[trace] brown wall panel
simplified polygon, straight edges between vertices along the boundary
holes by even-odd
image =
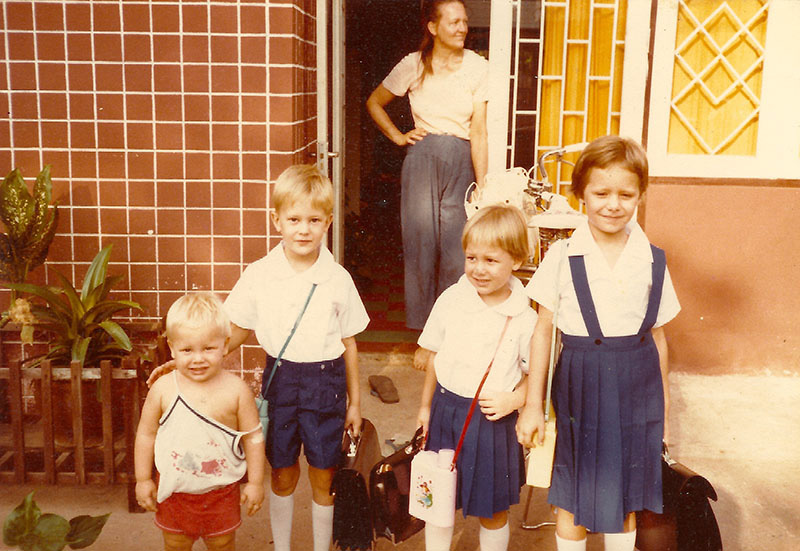
[[[666,327],[672,369],[698,373],[745,372],[800,373],[796,359],[800,345],[800,293],[796,287],[800,277],[800,250],[796,242],[796,214],[800,209],[800,189],[793,187],[730,185],[652,184],[647,193],[645,230],[652,242],[666,250],[668,263],[682,307],[681,314]]]

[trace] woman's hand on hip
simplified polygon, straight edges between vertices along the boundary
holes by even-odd
[[[400,140],[396,141],[397,145],[401,146],[412,145],[421,140],[427,135],[427,131],[425,129],[417,127],[406,133],[401,136]]]

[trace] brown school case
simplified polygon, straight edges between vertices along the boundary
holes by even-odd
[[[397,544],[419,532],[424,526],[424,521],[409,515],[409,499],[411,459],[425,446],[421,426],[410,442],[394,453],[376,464],[370,472],[369,482],[374,538],[383,537]]]

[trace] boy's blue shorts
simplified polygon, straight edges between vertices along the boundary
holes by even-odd
[[[339,466],[347,403],[347,389],[345,363],[342,356],[336,359],[310,363],[299,363],[283,360],[276,371],[267,395],[268,403],[269,424],[266,445],[266,454],[272,468],[287,468],[297,463],[302,443],[309,465],[321,470]],[[275,359],[269,356],[262,380],[262,393]]]

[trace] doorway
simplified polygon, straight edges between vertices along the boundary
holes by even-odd
[[[366,110],[365,104],[369,95],[403,56],[416,49],[420,39],[419,26],[419,0],[348,0],[345,18],[346,38],[345,92],[345,211],[344,264],[353,277],[371,318],[369,329],[359,336],[359,348],[403,345],[411,350],[418,334],[405,330],[402,245],[400,219],[400,172],[405,152],[386,138],[374,124]],[[413,124],[407,98],[400,98],[387,106],[387,110],[399,128],[412,128]]]

